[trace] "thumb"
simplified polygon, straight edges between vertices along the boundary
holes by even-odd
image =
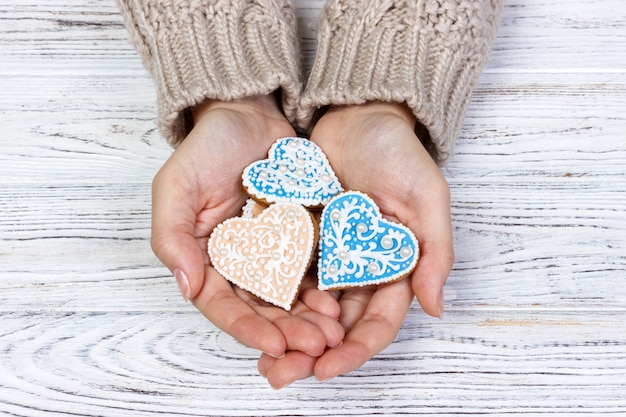
[[[190,235],[186,233],[180,233],[170,230],[161,230],[153,228],[153,232],[151,240],[151,245],[154,252],[161,261],[173,274],[175,278],[182,296],[187,301],[196,297],[203,285],[204,281],[204,254],[197,241]]]
[[[152,223],[151,246],[153,251],[163,264],[174,274],[181,293],[186,301],[194,298],[200,291],[204,282],[204,275],[205,259],[204,252],[194,235],[196,214],[191,205],[187,204],[184,198],[177,193],[165,191],[180,189],[176,187],[163,187],[155,177],[152,193]]]
[[[438,193],[430,194],[430,198],[423,198],[419,200],[415,209],[410,213],[418,213],[423,215],[417,215],[407,224],[414,232],[420,245],[420,258],[416,268],[412,275],[412,287],[418,301],[426,313],[432,316],[441,318],[444,310],[444,286],[454,264],[454,252],[450,208],[450,198],[447,183],[441,182]],[[435,184],[435,180],[430,182]]]
[[[451,244],[423,241],[420,245],[420,258],[417,267],[412,276],[412,287],[418,301],[426,313],[432,316],[441,318],[444,310],[444,297],[443,288],[446,281],[451,270],[454,259],[453,249]]]

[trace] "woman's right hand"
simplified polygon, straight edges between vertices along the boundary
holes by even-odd
[[[190,301],[214,324],[247,346],[257,349],[273,357],[282,357],[288,350],[299,351],[311,357],[320,356],[327,347],[340,344],[344,334],[343,329],[338,322],[339,306],[333,297],[310,286],[304,290],[291,312],[263,303],[256,297],[235,288],[210,265],[206,249],[208,238],[215,227],[226,219],[238,215],[247,197],[241,185],[241,175],[246,166],[257,160],[266,158],[268,150],[276,139],[296,134],[284,116],[274,94],[230,102],[211,101],[194,108],[194,128],[166,162],[154,178],[152,192],[152,248],[156,255],[175,276],[183,297]]]

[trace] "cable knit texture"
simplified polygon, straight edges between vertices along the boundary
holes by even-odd
[[[495,35],[502,4],[501,0],[329,0],[322,14],[318,31],[318,50],[311,74],[301,100],[297,116],[300,127],[307,131],[325,107],[331,105],[360,104],[369,101],[406,102],[427,132],[418,128],[416,132],[437,162],[443,164],[448,160],[462,123],[472,91],[485,64]]]
[[[140,53],[144,64],[156,83],[159,119],[159,128],[171,145],[175,146],[186,137],[192,127],[190,108],[208,99],[231,100],[266,94],[280,89],[285,114],[293,123],[301,88],[298,55],[298,42],[294,9],[290,0],[118,0],[133,42]]]

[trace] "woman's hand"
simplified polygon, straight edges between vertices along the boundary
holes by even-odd
[[[329,349],[319,358],[306,357],[301,352],[278,360],[263,354],[259,361],[259,370],[273,386],[283,386],[295,380],[314,374],[318,379],[325,380],[358,368],[394,340],[415,295],[425,312],[439,318],[444,310],[443,287],[453,265],[453,252],[449,188],[439,169],[414,133],[415,120],[407,107],[401,104],[385,103],[370,103],[363,105],[332,108],[316,124],[311,137],[324,151],[344,188],[366,192],[376,201],[384,215],[409,227],[415,234],[420,244],[420,259],[415,270],[407,279],[385,285],[343,291],[337,294],[340,310],[339,320],[347,333],[340,347]]]
[[[267,157],[267,151],[276,139],[295,135],[294,131],[281,112],[277,99],[271,95],[230,102],[209,101],[194,109],[194,128],[173,153],[154,178],[152,194],[152,246],[156,255],[174,274],[184,298],[191,301],[214,324],[246,345],[260,350],[273,357],[282,357],[287,350],[301,351],[313,357],[320,356],[328,345],[335,346],[340,343],[344,333],[337,321],[339,310],[336,300],[329,294],[324,294],[313,288],[304,288],[301,298],[289,313],[260,301],[246,292],[233,288],[210,264],[206,249],[208,238],[217,224],[238,214],[247,198],[241,184],[241,176],[245,167],[254,161]]]

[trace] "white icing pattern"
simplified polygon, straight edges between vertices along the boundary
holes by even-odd
[[[320,228],[320,255],[318,263],[318,288],[322,290],[379,284],[396,280],[408,275],[415,267],[419,256],[419,245],[411,230],[400,224],[383,219],[377,206],[370,197],[360,192],[350,191],[339,195],[332,199],[322,212]]]
[[[268,159],[258,161],[248,166],[243,173],[243,185],[252,196],[270,203],[281,202],[289,202],[301,204],[308,207],[319,207],[327,203],[333,196],[343,190],[327,159],[322,150],[314,143],[304,138],[282,138],[272,145],[269,151]]]
[[[256,295],[262,299],[289,311],[299,291],[301,282],[308,267],[315,242],[315,227],[308,211],[303,207],[296,204],[285,203],[272,205],[254,218],[231,218],[217,226],[209,239],[208,250],[211,261],[216,270],[232,283]]]

